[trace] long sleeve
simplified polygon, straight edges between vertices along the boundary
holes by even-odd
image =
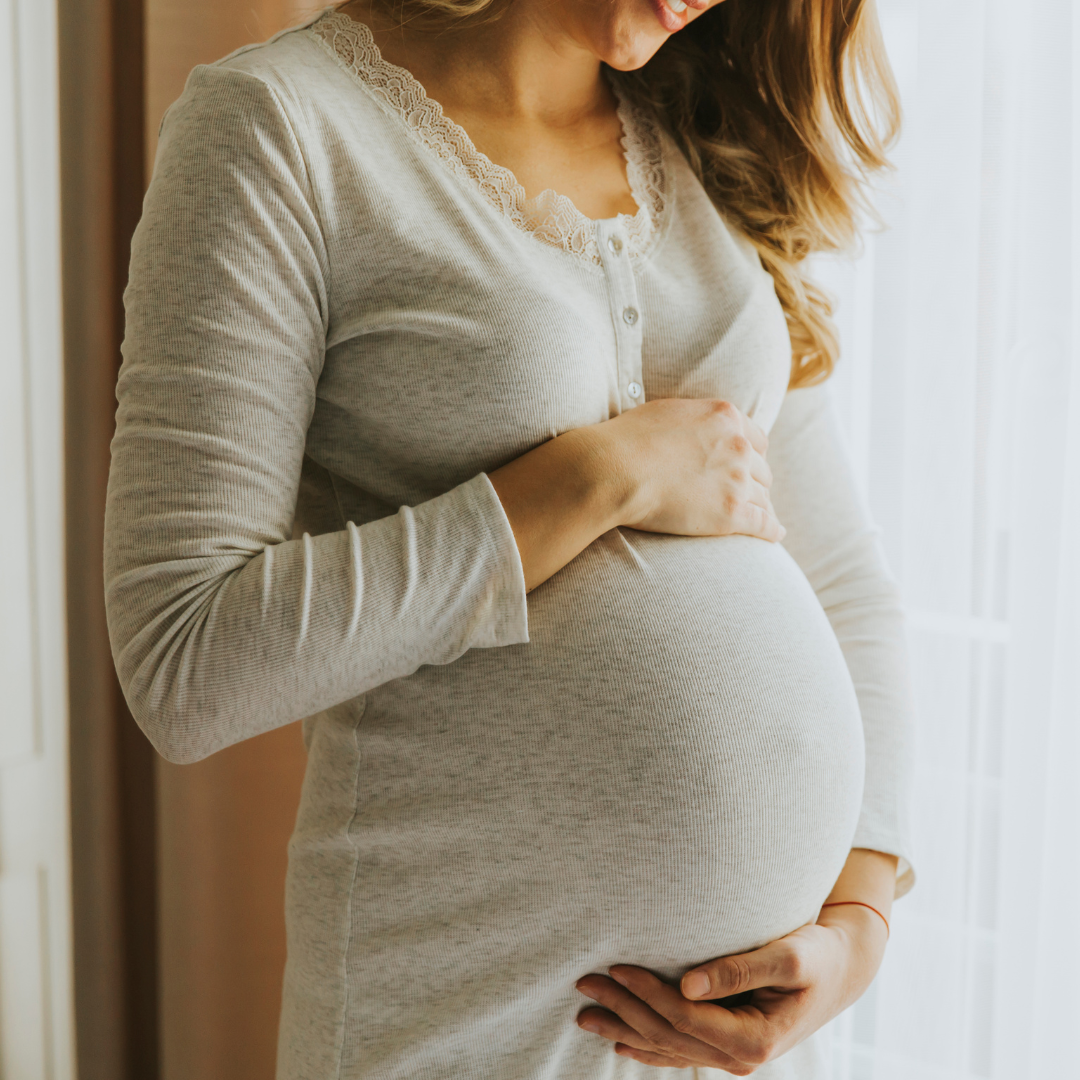
[[[448,663],[470,648],[527,641],[525,586],[514,538],[497,497],[483,473],[437,497],[384,519],[326,534],[290,539],[307,433],[323,362],[328,318],[328,259],[304,155],[277,95],[266,82],[239,69],[198,68],[164,124],[155,170],[133,245],[117,419],[106,515],[106,592],[111,641],[120,680],[133,714],[158,749],[173,761],[194,761],[228,745],[342,702],[426,664]]]
[[[908,833],[908,807],[911,767],[912,713],[902,612],[894,583],[887,572],[873,526],[858,494],[829,393],[823,386],[789,392],[770,436],[769,461],[774,473],[773,501],[779,518],[789,532],[783,543],[810,581],[838,638],[855,687],[864,725],[866,756],[864,798],[853,846],[899,855],[897,895],[905,893],[914,882]]]

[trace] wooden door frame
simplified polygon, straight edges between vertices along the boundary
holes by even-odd
[[[156,1080],[160,1075],[154,752],[129,715],[116,681],[105,623],[102,565],[104,503],[115,410],[114,392],[123,330],[122,292],[126,282],[131,236],[140,214],[144,185],[144,0],[58,0],[65,393],[65,434],[72,873],[77,1074],[80,1080]]]

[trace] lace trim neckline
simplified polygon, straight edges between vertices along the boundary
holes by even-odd
[[[400,117],[411,137],[436,154],[453,173],[475,183],[484,197],[516,227],[540,241],[598,265],[602,264],[595,220],[584,216],[570,199],[549,189],[530,200],[511,170],[498,165],[477,149],[466,131],[444,114],[440,104],[428,96],[420,82],[406,69],[383,60],[369,27],[332,8],[308,27],[308,31],[389,110]],[[668,199],[661,131],[656,119],[629,99],[613,79],[623,133],[621,141],[626,162],[628,182],[639,211],[633,215],[619,214],[618,220],[626,236],[628,254],[635,260],[647,254],[660,230]]]

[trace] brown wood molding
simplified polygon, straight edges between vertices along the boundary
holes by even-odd
[[[268,36],[307,9],[288,0],[259,0],[255,5],[202,0],[59,0],[69,680],[76,1029],[78,1080],[272,1080],[284,953],[283,891],[287,842],[293,823],[305,758],[296,727],[266,734],[195,766],[177,767],[161,762],[128,713],[116,680],[106,631],[102,573],[103,519],[124,319],[122,296],[161,112],[180,92],[191,67]]]
[[[127,275],[131,235],[139,217],[144,186],[144,12],[142,0],[59,0],[62,242],[65,373],[65,428],[72,847],[77,1061],[79,1080],[157,1080],[159,1069],[154,753],[126,710],[114,673],[105,622],[102,570],[103,514],[115,410],[114,392],[123,328],[122,294]]]

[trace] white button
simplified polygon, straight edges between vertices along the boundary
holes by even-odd
[[[622,313],[622,317],[625,323],[630,326],[634,326],[637,322],[639,318],[639,313],[637,309],[633,307],[626,307]]]
[[[631,398],[637,399],[642,394],[642,388],[640,384],[636,382],[631,382],[627,387],[627,392]]]
[[[623,241],[617,236],[614,235],[609,237],[607,243],[610,251],[615,254],[619,254],[622,250],[623,246]]]

